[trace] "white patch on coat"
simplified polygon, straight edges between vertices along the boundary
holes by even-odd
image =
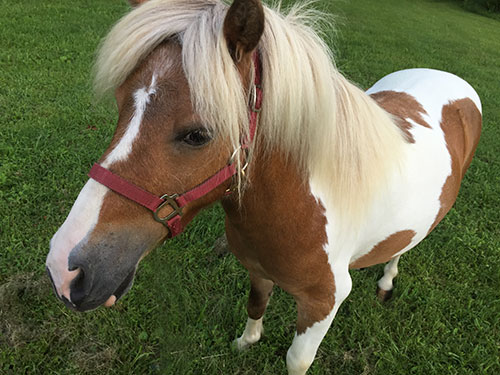
[[[82,189],[63,225],[58,230],[51,240],[50,245],[50,251],[47,257],[46,263],[58,294],[65,297],[70,301],[70,285],[80,270],[68,271],[68,261],[69,255],[73,248],[87,237],[97,223],[104,198],[109,189],[90,178]],[[102,166],[108,168],[115,162],[126,160],[132,149],[133,144],[139,133],[143,117],[151,96],[156,92],[156,75],[153,75],[149,88],[141,88],[134,93],[135,111],[124,135],[103,162]]]
[[[466,81],[450,73],[429,69],[409,69],[390,74],[377,82],[366,92],[369,94],[389,90],[408,94],[421,104],[426,113],[421,117],[430,125],[430,129],[412,122],[413,127],[409,130],[415,139],[415,143],[406,143],[406,157],[401,170],[394,171],[390,184],[390,189],[373,203],[373,208],[362,235],[362,240],[355,250],[353,260],[357,259],[391,234],[404,230],[412,230],[416,232],[410,244],[395,255],[400,255],[417,245],[427,234],[437,215],[441,206],[440,197],[442,188],[451,172],[451,160],[441,126],[442,108],[451,102],[469,97],[481,112],[481,102],[476,92]]]
[[[350,292],[352,287],[352,282],[349,274],[348,269],[345,265],[338,263],[334,264],[330,263],[334,277],[335,287],[335,301],[332,311],[322,320],[315,323],[300,334],[296,334],[290,347],[287,353],[286,362],[289,375],[304,375],[313,362],[319,347],[342,303],[346,299]],[[325,250],[328,254],[328,244],[325,244]]]

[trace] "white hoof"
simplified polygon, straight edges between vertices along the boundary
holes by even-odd
[[[246,350],[256,341],[252,342],[249,342],[245,341],[242,337],[238,337],[240,338],[235,339],[232,344],[233,348],[237,350],[238,351],[242,351]]]
[[[251,345],[255,343],[260,340],[263,330],[262,318],[255,320],[248,318],[246,326],[242,336],[233,341],[233,346],[239,351],[247,349]]]

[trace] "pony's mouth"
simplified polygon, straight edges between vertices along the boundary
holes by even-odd
[[[105,307],[109,307],[113,306],[115,302],[128,292],[132,285],[135,274],[135,270],[134,268],[119,286],[113,294],[108,298],[104,304]]]
[[[82,312],[95,309],[102,305],[102,306],[109,307],[113,306],[115,303],[129,291],[133,283],[134,275],[135,277],[136,268],[133,268],[132,270],[126,277],[114,292],[105,300],[101,298],[94,300],[96,302],[90,302],[77,306],[68,301],[65,297],[62,297],[63,301],[69,307],[74,310]]]
[[[58,292],[53,281],[52,276],[49,269],[47,267],[47,272],[52,284],[54,292],[57,298],[61,300],[66,306],[72,310],[77,311],[85,311],[94,309],[102,305],[106,307],[111,307],[122,297],[129,291],[133,283],[134,275],[135,277],[136,268],[133,268],[132,270],[126,277],[118,287],[105,301],[100,303],[92,302],[87,305],[83,306],[78,306],[68,300],[65,296],[61,296]]]

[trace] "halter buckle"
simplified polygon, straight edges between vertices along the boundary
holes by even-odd
[[[250,91],[249,107],[252,112],[259,113],[261,110],[261,108],[257,108],[257,97],[258,97],[257,93],[257,89],[261,89],[262,88],[260,84],[253,84]]]
[[[165,201],[157,207],[153,213],[154,219],[159,222],[163,224],[168,226],[167,222],[177,215],[182,217],[183,213],[182,214],[182,209],[177,202],[175,198],[178,198],[178,194],[168,195],[170,194],[165,194],[160,198]],[[164,217],[159,217],[159,212],[165,205],[169,205],[173,210],[171,213]]]

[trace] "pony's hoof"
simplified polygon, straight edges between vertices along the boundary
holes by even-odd
[[[386,301],[390,300],[393,294],[393,289],[386,291],[388,290],[384,290],[377,286],[376,294],[378,299],[382,302],[386,302]]]
[[[234,340],[232,345],[235,350],[239,351],[243,351],[247,349],[252,345],[259,341],[261,337],[261,332],[257,333],[259,334],[245,335],[245,334],[238,338]]]
[[[235,339],[232,343],[232,349],[239,352],[247,350],[250,346],[252,344],[245,341],[240,337],[240,338]]]

